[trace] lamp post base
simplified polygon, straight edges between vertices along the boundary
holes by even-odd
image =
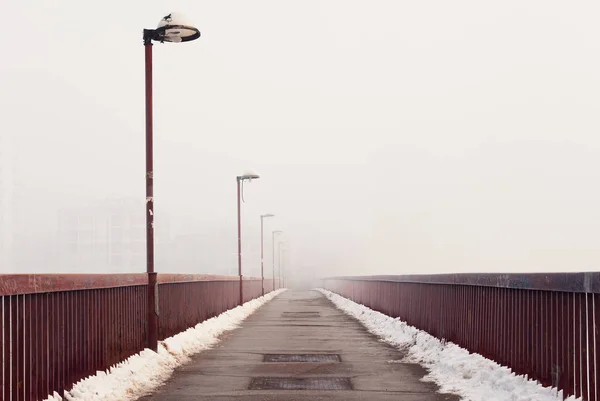
[[[159,315],[158,306],[158,292],[157,273],[148,273],[148,289],[147,298],[148,302],[147,307],[147,347],[155,352],[158,352],[158,313]]]

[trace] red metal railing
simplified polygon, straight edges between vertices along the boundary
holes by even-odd
[[[109,275],[0,275],[0,351],[2,358],[0,369],[0,393],[2,400],[19,401],[44,399],[55,391],[61,394],[79,380],[111,366],[144,349],[146,342],[147,294],[147,274],[113,274]],[[159,339],[164,339],[234,307],[239,304],[239,282],[237,277],[198,275],[161,275],[159,277]],[[261,279],[248,278],[244,280],[246,301],[262,295]],[[265,292],[271,291],[272,282],[265,279]]]
[[[570,274],[479,274],[412,276],[381,276],[328,278],[323,281],[323,287],[387,315],[400,319],[439,338],[445,339],[511,368],[517,374],[525,374],[545,385],[564,390],[564,395],[575,395],[589,401],[600,399],[598,363],[600,363],[600,273],[574,273]]]
[[[222,313],[239,305],[239,277],[222,277],[208,281],[204,280],[182,281],[180,275],[161,275],[159,279],[159,340],[163,340],[199,323]],[[262,296],[262,283],[260,278],[244,278],[244,303]],[[265,293],[270,292],[271,282],[265,278]]]

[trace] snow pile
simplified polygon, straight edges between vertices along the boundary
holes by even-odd
[[[438,384],[442,392],[454,393],[470,401],[551,401],[562,400],[562,391],[545,387],[523,376],[517,376],[507,368],[478,354],[472,354],[453,343],[442,341],[421,330],[417,329],[398,319],[395,319],[326,290],[318,289],[341,310],[360,321],[368,330],[390,344],[408,352],[404,361],[389,361],[390,363],[407,362],[418,363],[427,368],[430,373],[423,379]],[[566,399],[570,401],[580,400],[572,396]]]
[[[264,304],[286,289],[280,289],[267,294],[198,324],[194,327],[167,339],[159,343],[158,354],[147,349],[110,368],[107,372],[98,371],[95,376],[91,376],[78,382],[69,392],[65,392],[64,399],[57,392],[45,401],[74,400],[97,401],[134,400],[153,391],[168,379],[175,368],[189,361],[191,356],[218,343],[220,335],[229,330],[237,328],[240,323]]]

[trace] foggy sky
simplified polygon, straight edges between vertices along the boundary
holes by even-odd
[[[339,274],[597,270],[600,260],[600,41],[600,4],[595,1],[451,1],[183,1],[105,2],[11,0],[0,5],[5,35],[0,36],[0,111],[1,135],[11,136],[19,196],[15,229],[31,257],[14,266],[1,266],[1,272],[61,272],[50,243],[56,231],[57,211],[112,196],[144,199],[144,105],[142,28],[153,28],[165,14],[182,11],[203,32],[200,40],[182,44],[154,44],[155,214],[168,216],[172,235],[193,232],[208,238],[196,244],[211,262],[199,263],[197,273],[236,268],[236,176],[252,167],[262,178],[246,185],[243,208],[244,264],[247,274],[259,274],[259,214],[275,213],[266,223],[266,256],[270,264],[270,230],[284,229],[290,269],[318,275]],[[157,271],[182,272],[175,259],[157,267]]]

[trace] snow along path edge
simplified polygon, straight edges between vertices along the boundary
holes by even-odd
[[[388,343],[408,353],[403,361],[389,361],[390,363],[404,362],[417,363],[425,367],[429,372],[422,380],[435,382],[440,388],[441,392],[454,393],[469,401],[551,401],[562,400],[562,391],[545,387],[532,380],[528,380],[523,376],[517,376],[507,368],[476,353],[472,353],[451,342],[443,342],[437,338],[402,321],[373,310],[327,290],[320,288],[316,289],[331,301],[337,308],[360,321],[369,331]],[[582,400],[571,395],[567,401]]]
[[[75,384],[72,389],[64,394],[64,398],[55,392],[53,396],[48,397],[45,401],[57,401],[61,400],[78,401],[82,400],[89,401],[131,401],[151,393],[166,381],[173,373],[174,369],[188,362],[191,356],[212,347],[219,342],[219,337],[225,332],[237,328],[243,321],[260,307],[287,289],[279,289],[224,312],[217,316],[206,320],[185,331],[159,342],[158,353],[145,349],[112,367],[106,372],[98,371],[96,375],[88,377]]]

